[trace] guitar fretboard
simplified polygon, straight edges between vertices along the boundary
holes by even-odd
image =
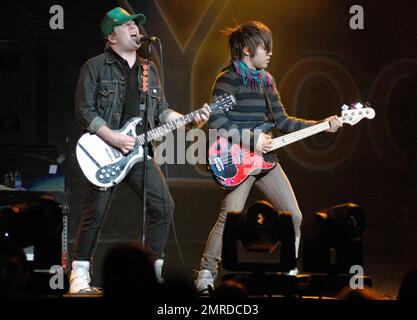
[[[326,130],[330,128],[329,122],[325,121],[309,127],[297,131],[274,139],[272,141],[272,150],[274,150],[282,147],[305,138],[316,134]],[[341,121],[343,120],[339,118]]]
[[[173,131],[188,124],[192,122],[196,119],[197,115],[201,114],[201,108],[184,116],[176,119],[161,126],[150,130],[147,132],[147,136],[146,138],[148,142],[159,139],[168,133]],[[141,146],[145,143],[145,133],[141,133],[137,138]],[[211,112],[211,108],[209,106],[209,112]]]

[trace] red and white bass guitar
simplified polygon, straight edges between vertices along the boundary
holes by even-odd
[[[263,171],[274,169],[276,162],[269,162],[265,161],[261,153],[248,150],[239,144],[232,144],[227,137],[217,137],[216,141],[208,147],[208,168],[216,182],[220,184],[223,188],[230,189],[236,188],[242,183],[251,175],[255,175]],[[330,128],[329,122],[325,121],[315,125],[272,139],[272,151],[324,131]],[[339,120],[343,123],[354,125],[364,118],[373,119],[375,116],[375,111],[371,107],[364,107],[359,102],[352,109],[345,105],[342,106],[342,112]]]

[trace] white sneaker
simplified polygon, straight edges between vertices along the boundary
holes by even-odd
[[[297,276],[298,274],[298,270],[299,269],[295,268],[291,270],[290,270],[287,275],[293,276]]]
[[[284,275],[289,276],[287,275],[292,276],[297,276],[298,274],[298,269],[296,266],[296,268],[289,270],[291,271],[285,272],[277,272],[278,275]]]
[[[204,294],[202,293],[209,294],[214,290],[214,280],[215,280],[211,272],[211,271],[202,269],[204,270],[197,271],[197,277],[195,281],[194,279],[194,284],[197,291],[199,293]]]
[[[164,260],[162,259],[157,259],[156,261],[155,259],[154,265],[155,273],[158,283],[163,284],[165,283],[164,279],[162,277],[162,267],[164,263]]]
[[[69,292],[72,294],[94,293],[98,293],[98,291],[90,286],[90,280],[91,282],[89,271],[90,265],[90,261],[72,261],[72,268],[70,276],[70,288]]]

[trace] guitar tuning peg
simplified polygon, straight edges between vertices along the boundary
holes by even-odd
[[[363,107],[364,106],[360,103],[356,103],[353,107],[356,109],[362,109]]]
[[[345,104],[344,103],[341,107],[341,110],[344,111],[348,110],[350,108]]]

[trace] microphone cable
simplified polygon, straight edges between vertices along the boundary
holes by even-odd
[[[174,238],[175,244],[176,244],[179,256],[183,269],[186,274],[188,273],[187,270],[183,256],[181,247],[180,246],[176,230],[174,219],[173,212],[170,213],[171,217],[171,220],[172,230]],[[161,92],[165,97],[165,87],[164,66],[163,51],[161,41],[158,37],[157,41],[159,45],[160,59],[160,66],[161,88],[162,88]],[[166,161],[165,160],[164,167],[164,173],[169,192],[170,194],[169,188],[170,190],[168,181],[169,177],[168,170],[168,165]]]

